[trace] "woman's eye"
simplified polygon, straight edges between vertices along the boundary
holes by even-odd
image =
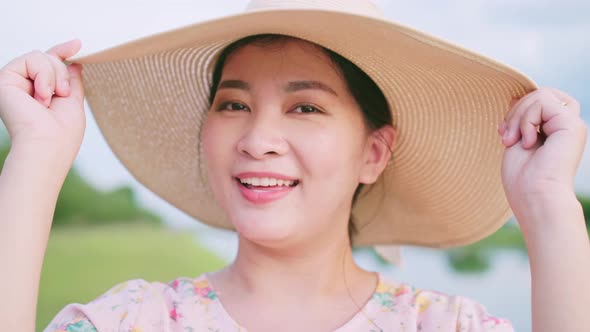
[[[248,107],[245,105],[241,103],[237,102],[224,102],[218,107],[218,111],[225,111],[223,110],[232,111],[247,111]]]
[[[312,105],[307,105],[303,104],[305,105],[300,105],[295,108],[294,111],[297,113],[321,113],[322,111],[318,108]]]

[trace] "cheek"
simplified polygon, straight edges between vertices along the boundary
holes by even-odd
[[[297,136],[297,142],[293,145],[299,147],[298,153],[304,169],[310,176],[322,179],[331,182],[331,185],[345,185],[358,182],[356,176],[360,168],[362,157],[362,137],[354,127],[340,125],[332,128],[322,128],[318,130],[314,130]]]
[[[203,126],[201,134],[203,158],[202,162],[204,163],[205,169],[207,176],[209,189],[210,189],[216,202],[226,211],[231,207],[232,193],[231,187],[233,183],[231,177],[232,165],[232,161],[235,157],[234,153],[235,149],[234,141],[235,137],[231,134],[237,132],[229,127],[226,121],[213,115],[208,118]]]
[[[293,144],[302,170],[304,179],[309,180],[302,187],[302,196],[306,206],[300,210],[305,212],[303,224],[311,221],[314,226],[308,225],[311,230],[315,227],[324,227],[333,223],[340,223],[349,218],[344,214],[350,206],[353,194],[358,185],[362,155],[362,136],[353,133],[351,126],[335,126],[316,132],[308,132],[306,136],[298,136],[297,142]]]

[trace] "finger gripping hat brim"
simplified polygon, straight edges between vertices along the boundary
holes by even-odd
[[[354,219],[359,231],[353,239],[355,245],[390,244],[412,244],[439,247],[455,246],[474,242],[492,233],[505,223],[511,215],[503,190],[500,175],[503,146],[497,134],[497,127],[508,110],[510,101],[536,89],[536,85],[524,75],[505,65],[437,38],[379,18],[322,9],[275,9],[249,12],[193,25],[148,37],[71,61],[83,64],[87,101],[105,138],[115,154],[136,179],[165,200],[204,223],[231,229],[231,224],[215,201],[207,183],[199,136],[207,112],[212,70],[217,56],[226,45],[245,36],[268,33],[288,35],[310,41],[332,50],[349,59],[367,73],[383,91],[389,103],[398,135],[392,160],[376,184],[366,187],[353,208]]]

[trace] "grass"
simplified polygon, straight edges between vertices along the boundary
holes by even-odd
[[[195,277],[203,272],[215,270],[225,266],[225,262],[197,244],[192,234],[175,232],[152,225],[130,224],[86,226],[66,226],[54,228],[50,237],[43,266],[37,312],[37,327],[39,331],[45,328],[52,318],[68,303],[87,303],[117,284],[130,279],[140,278],[150,281],[161,281],[165,282],[180,276]]]

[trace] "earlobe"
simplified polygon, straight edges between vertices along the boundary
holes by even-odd
[[[387,125],[371,133],[368,141],[366,159],[360,174],[359,183],[370,184],[375,182],[384,170],[390,160],[396,139],[396,130],[391,125]]]

